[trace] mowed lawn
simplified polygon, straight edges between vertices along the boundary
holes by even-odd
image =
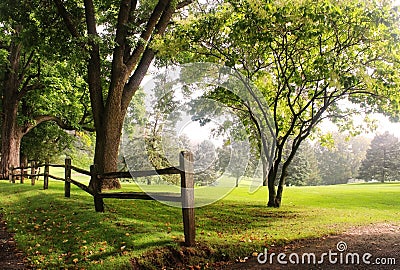
[[[42,180],[35,187],[28,184],[12,184],[0,181],[0,203],[1,211],[10,231],[14,232],[18,245],[27,255],[31,264],[37,269],[130,269],[132,258],[148,253],[158,255],[151,260],[149,256],[137,260],[151,268],[155,263],[163,264],[162,252],[151,252],[157,249],[164,251],[179,250],[183,237],[181,209],[168,206],[158,202],[150,201],[105,199],[106,213],[95,213],[92,197],[73,186],[70,198],[64,198],[63,183],[51,181],[48,190],[42,190]],[[295,239],[310,238],[343,231],[350,226],[387,222],[400,224],[400,183],[373,183],[310,187],[287,187],[284,192],[283,206],[279,209],[266,208],[267,190],[263,187],[250,196],[247,186],[236,188],[225,198],[213,204],[196,209],[196,221],[197,239],[200,248],[192,250],[193,258],[189,263],[195,265],[203,265],[214,260],[234,260],[262,250],[266,246],[282,244]]]

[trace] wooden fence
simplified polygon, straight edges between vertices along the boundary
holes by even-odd
[[[43,165],[38,165],[34,163],[30,166],[24,167],[10,167],[10,182],[14,183],[19,179],[21,183],[24,183],[24,177],[30,177],[32,185],[35,185],[37,177],[43,176],[43,189],[46,190],[49,186],[49,178],[61,181],[64,181],[64,193],[65,197],[70,197],[71,183],[94,197],[94,204],[96,212],[104,212],[104,198],[127,199],[156,200],[164,201],[181,202],[184,229],[185,243],[186,247],[195,245],[195,224],[194,201],[194,184],[193,161],[193,154],[190,152],[181,152],[179,158],[180,163],[178,167],[172,167],[163,169],[142,171],[124,172],[115,172],[99,174],[96,165],[92,165],[89,171],[76,167],[71,164],[71,159],[65,159],[65,165],[51,164],[47,163]],[[101,192],[102,181],[107,179],[141,177],[160,175],[171,175],[174,174],[180,174],[181,178],[181,194],[159,192],[155,193],[133,192]],[[91,185],[87,186],[71,178],[72,171],[89,176]],[[52,175],[48,172],[50,167],[54,167],[65,168],[65,174],[63,178]],[[38,169],[44,167],[44,173],[38,173]],[[32,173],[27,173],[30,168]]]

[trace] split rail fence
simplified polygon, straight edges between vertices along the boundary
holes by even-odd
[[[31,166],[23,167],[10,167],[10,174],[9,179],[11,183],[15,183],[19,179],[20,183],[24,183],[24,177],[31,178],[31,185],[35,185],[37,177],[43,177],[43,190],[49,189],[49,178],[61,181],[64,181],[64,196],[70,198],[71,184],[73,184],[94,197],[94,204],[96,212],[104,212],[104,198],[125,199],[157,200],[164,201],[181,202],[185,241],[185,246],[193,246],[195,243],[195,224],[194,201],[194,185],[193,154],[190,152],[181,152],[179,158],[179,166],[162,169],[141,171],[125,172],[115,172],[99,174],[96,165],[92,165],[89,171],[76,167],[71,164],[71,159],[67,158],[64,165],[46,163],[43,165],[36,165],[34,162]],[[181,178],[181,194],[175,193],[157,192],[153,193],[135,192],[102,192],[101,188],[103,180],[121,178],[133,178],[160,175],[172,175],[179,174]],[[86,185],[70,178],[72,171],[85,175],[90,176],[90,185]],[[49,167],[58,168],[65,168],[65,173],[64,178],[55,176],[50,174]],[[38,173],[38,168],[44,167],[44,173]],[[30,168],[32,173],[27,173]]]

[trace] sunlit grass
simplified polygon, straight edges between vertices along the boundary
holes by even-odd
[[[67,268],[104,269],[130,269],[130,259],[157,248],[168,246],[178,249],[183,237],[181,209],[172,207],[153,201],[105,199],[106,213],[95,213],[92,197],[73,186],[70,198],[64,198],[62,182],[50,181],[49,190],[42,190],[42,180],[37,185],[0,183],[0,201],[3,213],[10,230],[16,233],[15,237],[20,248],[27,254],[30,261],[36,268],[51,269]],[[210,205],[196,209],[196,225],[198,242],[211,248],[216,255],[203,260],[234,259],[240,256],[246,256],[255,251],[260,251],[265,246],[308,237],[317,237],[330,233],[343,231],[350,226],[384,222],[400,222],[400,183],[379,184],[375,183],[313,187],[287,187],[284,192],[283,206],[279,209],[266,208],[267,191],[264,187],[250,195],[248,187],[244,186],[235,189],[222,200]],[[123,184],[124,189],[138,189],[134,184]]]

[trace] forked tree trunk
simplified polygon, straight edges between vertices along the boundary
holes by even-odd
[[[132,47],[130,40],[131,34],[128,25],[134,25],[137,19],[135,15],[138,11],[139,1],[121,0],[119,9],[115,35],[115,46],[113,50],[111,71],[109,75],[110,81],[106,96],[102,80],[104,76],[101,71],[101,64],[100,47],[95,38],[89,39],[87,46],[89,54],[88,65],[88,83],[92,110],[96,134],[96,144],[94,161],[100,173],[114,172],[117,170],[119,145],[121,136],[123,120],[130,101],[140,85],[155,55],[155,51],[149,46],[153,37],[157,35],[163,35],[176,9],[182,8],[193,1],[184,1],[158,0],[150,14],[144,28],[139,34],[141,42]],[[84,0],[86,32],[90,37],[99,37],[97,26],[97,16],[94,0]],[[68,29],[74,38],[83,39],[74,22],[79,18],[75,18],[68,11],[63,0],[53,0]],[[102,189],[113,189],[121,187],[117,178],[102,184]],[[98,183],[91,182],[90,185],[93,189]],[[97,178],[92,178],[95,182]]]
[[[297,152],[301,142],[301,140],[299,140],[293,144],[292,149],[290,153],[285,162],[283,162],[280,176],[279,177],[278,188],[276,191],[275,184],[278,177],[278,169],[279,165],[282,161],[282,151],[278,151],[278,155],[273,167],[268,176],[268,182],[269,196],[268,207],[274,207],[278,208],[281,206],[283,191],[285,183],[287,177],[288,169],[294,157]]]
[[[288,164],[286,162],[283,166],[281,175],[279,176],[279,180],[277,190],[275,184],[277,182],[278,176],[278,167],[271,169],[268,175],[268,207],[272,207],[279,208],[281,205],[283,190],[287,174],[287,168]]]

